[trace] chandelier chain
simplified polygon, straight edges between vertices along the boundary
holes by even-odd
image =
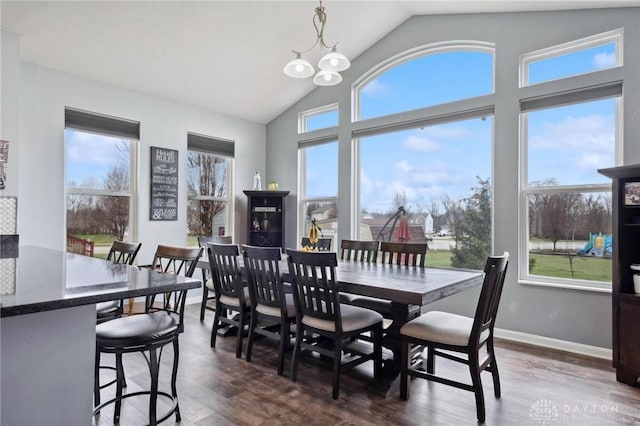
[[[331,46],[326,44],[324,37],[324,30],[326,23],[326,16],[325,9],[322,5],[322,1],[320,1],[320,5],[315,9],[315,13],[312,20],[313,25],[316,31],[316,35],[317,37],[313,45],[309,49],[302,51],[292,50],[293,54],[300,55],[305,54],[311,52],[319,44],[326,49],[332,50],[336,48],[339,43],[335,43],[335,44]]]

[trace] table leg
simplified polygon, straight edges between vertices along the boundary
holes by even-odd
[[[375,377],[368,387],[369,391],[377,395],[388,397],[399,389],[400,375],[401,350],[400,329],[407,322],[420,315],[420,307],[416,305],[410,305],[391,302],[391,316],[392,322],[384,331],[383,342],[383,346],[388,349],[393,353],[393,358],[383,359],[383,367],[378,377]]]

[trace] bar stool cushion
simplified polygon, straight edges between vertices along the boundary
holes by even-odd
[[[163,312],[158,313],[144,314],[124,317],[96,325],[96,340],[98,345],[108,347],[122,347],[143,345],[172,335],[178,333],[179,323],[174,317]]]
[[[101,302],[96,304],[96,313],[98,318],[106,316],[111,316],[116,314],[120,308],[120,301],[116,300],[115,301]]]

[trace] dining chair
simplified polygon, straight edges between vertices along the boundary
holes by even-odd
[[[378,255],[379,241],[363,241],[342,239],[340,243],[340,261],[356,261],[368,263],[376,263]],[[340,292],[341,303],[351,303],[355,298],[364,297],[348,293]]]
[[[175,413],[176,421],[181,422],[176,385],[179,355],[179,335],[184,329],[184,312],[187,290],[182,290],[162,294],[163,299],[159,305],[155,302],[156,296],[147,296],[145,300],[145,314],[126,316],[96,325],[96,366],[99,362],[99,353],[114,353],[116,358],[116,396],[101,405],[99,391],[94,388],[95,402],[94,415],[98,414],[105,406],[114,403],[114,425],[120,422],[121,403],[124,399],[142,395],[149,395],[149,424],[154,425],[167,419]],[[202,248],[184,248],[159,245],[156,250],[151,267],[162,274],[184,274],[187,278],[192,276],[202,252]],[[124,378],[122,354],[141,352],[147,361],[150,373],[150,389],[123,394]],[[171,343],[173,347],[173,365],[171,379],[171,393],[158,390],[158,381],[160,361],[164,348]],[[171,408],[159,418],[156,411],[158,394],[171,400]]]
[[[115,240],[112,244],[107,256],[107,260],[116,263],[124,263],[132,266],[141,247],[142,243],[128,243]],[[120,317],[123,313],[123,300],[117,300],[113,301],[96,303],[97,322],[99,323]],[[132,301],[129,302],[132,306]]]
[[[428,247],[428,243],[404,243],[386,242],[380,242],[378,259],[380,264],[423,268],[425,267],[426,254]],[[392,303],[387,300],[363,296],[351,297],[349,304],[375,310],[381,313],[387,319],[393,319]],[[420,313],[420,307],[416,305],[409,306],[410,316],[418,316]]]
[[[236,358],[240,358],[242,353],[242,345],[244,329],[251,311],[251,300],[248,287],[244,285],[238,262],[239,252],[238,244],[218,244],[208,243],[207,248],[216,300],[216,306],[212,328],[210,346],[215,347],[217,333],[221,323],[237,327]],[[227,311],[237,312],[237,317],[227,317]]]
[[[365,241],[349,240],[343,239],[340,244],[341,252],[340,259],[343,260],[357,261],[369,263],[376,263],[379,249],[379,241]]]
[[[382,241],[379,250],[381,256],[380,263],[392,265],[399,265],[424,267],[428,248],[428,243],[399,243]]]
[[[215,292],[213,286],[213,280],[209,277],[206,269],[202,268],[203,287],[202,288],[202,299],[200,313],[200,322],[204,321],[205,310],[215,311],[215,307],[210,306],[208,302],[215,301]],[[224,244],[232,244],[233,242],[232,236],[198,236],[198,245],[206,251],[207,243]]]
[[[331,238],[318,238],[315,247],[318,251],[330,251],[331,249]],[[307,237],[302,237],[301,242],[301,246],[304,247],[312,247],[312,245],[309,238]]]
[[[409,399],[409,377],[421,378],[474,392],[478,422],[485,423],[485,407],[481,376],[481,372],[486,370],[492,373],[495,397],[500,399],[501,393],[498,368],[495,356],[493,339],[495,320],[506,274],[509,254],[505,252],[502,256],[489,256],[485,264],[484,271],[485,275],[474,317],[472,318],[446,312],[431,311],[404,324],[401,329],[401,382],[400,387],[401,399]],[[466,383],[435,375],[435,356],[441,357],[468,365],[472,384]],[[423,362],[410,355],[409,344],[427,346],[426,371],[423,367]]]
[[[291,326],[296,320],[296,311],[292,293],[286,292],[279,266],[281,258],[281,249],[277,247],[259,247],[244,245],[242,246],[245,269],[247,273],[250,293],[251,307],[251,314],[246,356],[247,362],[251,362],[253,346],[257,333],[278,342],[278,375],[282,375],[284,370],[284,361],[285,353],[291,342]]]
[[[339,303],[339,292],[336,274],[337,256],[335,252],[306,252],[287,249],[289,272],[293,282],[294,301],[296,305],[296,336],[292,361],[291,379],[296,382],[301,350],[308,350],[317,352],[333,360],[333,399],[339,398],[340,373],[370,360],[374,361],[374,376],[378,377],[382,362],[382,316],[375,311]],[[369,346],[353,340],[359,338],[373,342],[373,350],[368,350]],[[349,352],[349,360],[343,363],[342,351]],[[332,341],[332,347],[326,347],[326,340]]]

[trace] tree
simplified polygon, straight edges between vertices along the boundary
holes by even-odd
[[[584,227],[588,229],[591,232],[611,233],[611,201],[609,197],[605,195],[595,195],[591,194],[584,198],[585,210]]]
[[[548,194],[543,196],[542,205],[543,210],[542,215],[542,233],[544,237],[550,239],[553,243],[553,250],[556,251],[557,240],[568,239],[573,229],[575,222],[575,211],[579,208],[582,194],[566,192],[568,193],[558,193]]]
[[[483,180],[478,176],[478,186],[472,188],[473,194],[457,203],[449,203],[448,209],[452,214],[450,221],[456,245],[452,250],[452,266],[461,268],[482,269],[487,257],[491,252],[491,213],[492,193],[489,179]]]
[[[96,222],[103,224],[116,239],[122,241],[127,230],[129,221],[129,197],[119,196],[100,196],[98,200],[98,205],[99,211],[96,216],[103,216]],[[129,173],[127,168],[115,166],[107,174],[103,183],[104,189],[115,192],[120,191],[127,191],[129,188]]]
[[[213,235],[213,218],[226,208],[227,202],[211,199],[224,197],[226,193],[226,161],[224,157],[193,151],[189,151],[187,156],[188,174],[188,192],[189,196],[188,215],[188,227],[190,235]]]
[[[400,193],[396,193],[394,196],[391,211],[390,213],[393,214],[397,212],[400,207],[407,207],[407,199],[406,194],[407,193],[404,192]]]

